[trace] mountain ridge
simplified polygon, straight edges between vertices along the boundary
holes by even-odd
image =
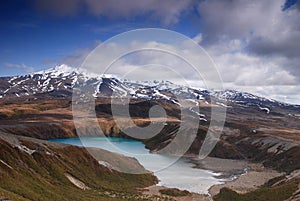
[[[216,99],[215,104],[226,107],[231,101],[244,107],[255,106],[268,113],[269,113],[272,107],[280,107],[292,110],[296,110],[300,112],[300,105],[286,103],[275,100],[254,95],[250,93],[237,91],[232,89],[218,90],[197,89],[197,88],[178,85],[168,81],[134,81],[125,79],[123,80],[113,75],[100,75],[84,72],[72,67],[63,64],[50,69],[25,75],[0,78],[0,99],[7,98],[11,98],[28,97],[44,93],[50,93],[59,95],[63,97],[71,96],[73,88],[88,82],[96,85],[94,95],[95,98],[100,95],[105,95],[110,96],[114,93],[115,95],[122,96],[130,95],[131,98],[148,99],[164,99],[172,102],[178,104],[177,96],[185,99],[202,100],[209,103],[211,101],[211,97]],[[295,116],[299,114],[291,114]]]

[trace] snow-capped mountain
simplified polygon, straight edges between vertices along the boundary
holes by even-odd
[[[45,93],[64,92],[70,92],[74,87],[86,83],[93,84],[98,84],[99,88],[95,89],[95,96],[100,94],[109,95],[113,94],[123,96],[130,95],[134,98],[155,99],[166,99],[170,100],[177,96],[194,99],[204,99],[203,95],[207,96],[209,95],[207,91],[201,91],[194,89],[177,85],[167,81],[144,81],[146,82],[123,80],[119,79],[110,75],[94,75],[79,71],[66,65],[61,65],[51,69],[22,76],[19,76],[0,78],[1,85],[0,88],[0,98],[11,97],[19,97]]]
[[[47,93],[46,94],[57,97],[66,97],[72,95],[72,89],[77,86],[86,83],[96,86],[95,89],[94,96],[109,96],[113,95],[120,96],[131,96],[132,98],[136,98],[152,100],[158,99],[168,101],[178,105],[178,98],[193,100],[202,100],[207,103],[211,101],[212,96],[215,100],[215,104],[224,107],[235,105],[239,105],[243,107],[254,107],[269,114],[273,110],[272,108],[277,107],[294,110],[294,109],[299,110],[299,106],[279,102],[274,100],[256,96],[249,93],[232,90],[216,91],[200,90],[174,84],[168,81],[139,81],[123,80],[111,75],[96,75],[78,71],[77,69],[65,65],[61,65],[48,70],[38,72],[22,76],[8,77],[0,78],[0,99],[7,98],[15,98],[36,96]]]
[[[240,91],[225,89],[227,90],[219,91],[214,91],[210,93],[211,95],[220,98],[218,99],[234,102],[237,104],[247,106],[255,105],[257,106],[262,110],[269,112],[269,109],[263,106],[276,107],[288,108],[292,109],[295,108],[299,108],[299,105],[294,105],[278,101],[268,98],[262,97],[245,92],[240,92]]]

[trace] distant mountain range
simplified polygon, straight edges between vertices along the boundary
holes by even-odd
[[[268,113],[282,109],[287,110],[290,115],[298,115],[300,112],[300,105],[293,105],[254,95],[249,93],[236,91],[234,90],[212,91],[187,87],[174,84],[168,81],[140,81],[122,80],[112,75],[97,75],[79,72],[77,69],[65,65],[61,65],[48,70],[33,73],[28,75],[9,77],[4,77],[0,78],[0,99],[23,98],[35,98],[46,94],[57,98],[70,97],[72,94],[72,89],[84,83],[88,83],[95,88],[93,95],[95,98],[99,96],[110,96],[114,95],[119,96],[131,96],[132,98],[150,100],[162,100],[179,105],[178,97],[191,100],[202,100],[206,103],[209,103],[213,97],[215,104],[224,107],[230,107],[233,105],[245,108],[246,107],[250,107]]]

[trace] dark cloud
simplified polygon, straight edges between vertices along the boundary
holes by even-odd
[[[79,10],[79,6],[80,0],[35,0],[35,7],[36,7],[38,11],[52,15],[59,16],[72,16],[77,14]]]
[[[264,57],[269,59],[274,60],[278,59],[278,64],[284,69],[288,70],[291,74],[295,76],[300,85],[300,32],[295,35],[290,34],[292,36],[282,39],[276,39],[275,36],[273,41],[270,37],[268,38],[262,38],[256,37],[251,39],[247,48],[247,51],[251,54],[255,55],[259,57]]]
[[[300,57],[300,32],[298,33],[290,34],[288,37],[281,39],[276,38],[276,36],[272,38],[270,37],[256,37],[252,38],[249,42],[248,50],[257,54],[260,55],[284,56],[289,58]]]
[[[224,76],[225,85],[240,89],[245,89],[251,92],[265,93],[269,92],[269,97],[286,97],[285,100],[289,99],[285,92],[288,88],[288,95],[293,98],[292,103],[296,100],[300,101],[299,91],[300,79],[300,5],[299,1],[289,6],[288,9],[283,9],[286,2],[283,0],[279,1],[267,0],[262,1],[258,0],[230,0],[226,1],[210,0],[204,0],[198,4],[199,15],[201,15],[202,31],[201,43],[209,52],[219,67],[221,75]],[[255,90],[260,87],[260,91]]]
[[[273,11],[276,9],[280,10],[281,3],[279,1],[275,2],[270,0],[261,1],[243,0],[226,0],[222,1],[214,0],[206,1],[201,2],[198,6],[198,11],[202,18],[203,33],[203,37],[206,43],[210,43],[219,42],[220,40],[236,38],[244,37],[248,36],[254,32],[264,30],[269,22],[275,13]]]
[[[187,0],[183,1],[179,0],[147,0],[145,1],[137,0],[74,0],[35,0],[36,8],[40,11],[49,13],[53,15],[62,16],[69,16],[78,14],[79,12],[83,12],[88,13],[95,16],[103,16],[111,18],[130,18],[144,15],[148,15],[154,19],[158,20],[164,24],[168,24],[177,23],[181,14],[185,12],[190,9],[195,2],[194,0]]]
[[[202,17],[203,29],[203,44],[209,45],[215,43],[220,43],[220,41],[237,39],[246,41],[247,45],[247,50],[258,55],[267,55],[284,56],[289,58],[298,57],[300,56],[300,13],[298,9],[290,9],[286,11],[281,10],[284,1],[277,1],[267,0],[263,1],[241,0],[221,1],[211,0],[200,3],[198,8],[199,12]],[[298,6],[300,3],[298,3],[293,6]]]

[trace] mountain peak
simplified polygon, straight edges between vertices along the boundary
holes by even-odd
[[[65,72],[66,73],[75,71],[78,70],[74,68],[65,64],[60,64],[62,65],[58,65],[51,69],[55,70],[53,71]]]
[[[37,74],[43,74],[41,75],[47,74],[51,74],[52,77],[57,76],[55,77],[62,76],[67,76],[74,72],[78,72],[79,71],[75,68],[69,66],[65,64],[60,64],[62,65],[58,65],[53,68],[47,69],[49,70],[44,70],[32,73],[34,74],[32,75]]]

